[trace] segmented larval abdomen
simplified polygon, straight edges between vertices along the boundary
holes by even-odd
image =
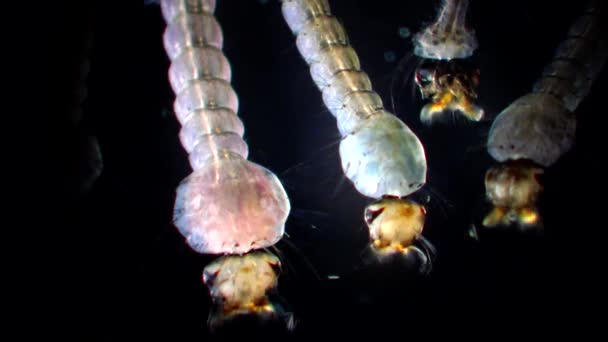
[[[494,121],[490,130],[487,147],[488,151],[493,158],[500,162],[519,159],[528,159],[546,167],[557,161],[561,155],[567,152],[573,144],[575,138],[576,124],[576,117],[564,107],[561,101],[549,94],[543,93],[530,93],[518,99],[500,113]]]
[[[284,0],[282,7],[283,16],[293,33],[297,35],[296,42],[299,52],[309,65],[312,79],[322,93],[325,105],[336,118],[338,128],[343,139],[340,145],[340,153],[342,165],[345,174],[353,183],[357,190],[365,196],[378,198],[384,195],[405,196],[414,192],[426,182],[426,159],[422,145],[414,133],[396,117],[385,111],[381,97],[373,90],[369,77],[361,70],[360,61],[353,47],[349,45],[345,29],[331,13],[327,0]]]
[[[478,44],[474,30],[467,28],[465,24],[468,5],[468,0],[444,0],[438,16],[435,22],[425,28],[413,37],[415,48],[414,53],[418,56],[429,59],[447,60],[459,58],[466,58],[472,55],[478,46]]]
[[[292,32],[297,35],[304,27],[308,25],[309,21],[314,18],[331,15],[331,13],[328,0],[282,0],[282,13],[284,18]]]
[[[602,21],[599,16],[599,1],[591,1],[582,16],[571,26],[566,38],[557,49],[553,59],[544,70],[541,76],[534,86],[533,92],[518,99],[499,114],[492,124],[488,141],[488,152],[498,161],[521,159],[528,159],[546,167],[556,162],[560,156],[568,151],[574,143],[576,126],[575,110],[588,93],[595,77],[599,74],[608,54],[608,47]]]
[[[169,79],[176,96],[174,107],[177,118],[182,125],[180,139],[189,156],[190,163],[194,171],[178,186],[174,212],[174,223],[193,249],[201,253],[215,254],[230,253],[242,254],[254,249],[271,246],[282,237],[290,206],[287,196],[280,182],[270,170],[246,160],[249,148],[242,138],[244,131],[243,124],[236,114],[238,110],[238,98],[230,83],[231,75],[230,64],[222,52],[223,38],[221,28],[213,14],[215,0],[163,0],[161,4],[167,26],[164,36],[165,49],[171,61]]]
[[[161,0],[160,2],[162,14],[166,22],[171,22],[175,17],[184,13],[214,13],[216,6],[216,0]]]
[[[552,60],[544,69],[542,75],[533,87],[533,91],[552,94],[561,100],[569,111],[574,112],[582,100],[586,97],[590,90],[594,80],[600,72],[608,55],[608,40],[606,35],[607,27],[600,17],[599,1],[592,2],[587,7],[585,13],[572,24],[565,38],[558,47]]]

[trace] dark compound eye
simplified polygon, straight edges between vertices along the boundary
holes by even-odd
[[[216,279],[219,272],[204,272],[203,275],[203,281],[204,283],[209,285],[212,286]]]
[[[373,221],[386,209],[383,207],[376,210],[367,209],[366,208],[364,217],[367,224],[370,225],[374,222]]]
[[[433,80],[433,73],[430,69],[419,68],[416,72],[416,81],[418,84],[423,86],[428,84],[432,82]]]

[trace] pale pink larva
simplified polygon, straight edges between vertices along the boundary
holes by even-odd
[[[282,237],[290,206],[286,193],[278,179],[270,170],[246,160],[249,148],[243,139],[244,127],[238,116],[238,97],[231,85],[231,71],[229,63],[222,51],[223,43],[223,34],[218,21],[214,15],[215,1],[193,0],[168,0],[160,2],[167,25],[163,38],[165,49],[171,61],[169,79],[176,96],[174,107],[177,118],[182,125],[180,140],[188,153],[193,172],[178,186],[174,214],[174,223],[196,252],[211,254],[243,254],[252,250],[272,246]]]

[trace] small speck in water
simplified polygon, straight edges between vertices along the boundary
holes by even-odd
[[[394,51],[387,51],[384,53],[384,57],[385,61],[391,63],[395,61],[396,59],[396,55]]]
[[[410,30],[406,27],[400,27],[398,31],[400,37],[406,39],[404,38],[408,38],[411,34]]]
[[[475,225],[471,225],[468,231],[467,230],[467,235],[472,239],[479,241],[479,236],[476,228]]]
[[[163,108],[160,113],[162,118],[168,118],[172,116],[173,115],[173,111],[167,108]]]
[[[269,1],[267,0],[259,0],[259,1],[261,5],[265,5],[268,4]]]

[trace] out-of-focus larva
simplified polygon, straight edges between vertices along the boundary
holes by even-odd
[[[62,99],[66,105],[62,110],[66,110],[66,116],[71,124],[70,130],[73,129],[78,139],[79,182],[78,193],[83,195],[89,192],[102,172],[104,166],[100,147],[96,135],[88,129],[86,124],[82,123],[84,111],[83,105],[88,95],[87,81],[91,67],[90,55],[94,35],[89,24],[93,15],[85,2],[80,9],[73,12],[74,18],[69,18],[71,33],[66,35],[62,39],[69,39],[69,43],[75,53],[73,59],[65,63],[65,68],[60,71],[63,79],[70,82],[70,92],[66,93]],[[76,16],[84,16],[85,18],[74,20]]]
[[[587,7],[584,14],[573,23],[565,39],[557,49],[553,58],[533,87],[533,91],[517,99],[499,114],[492,124],[487,143],[487,150],[494,159],[508,166],[499,165],[489,170],[486,176],[486,189],[487,197],[495,207],[483,223],[490,226],[500,222],[504,223],[517,222],[526,226],[539,221],[540,217],[536,211],[536,199],[542,188],[538,183],[537,176],[540,170],[550,166],[572,147],[575,138],[576,122],[575,110],[588,93],[595,77],[599,74],[608,54],[608,46],[605,34],[606,30],[600,18],[605,7],[600,1],[591,1]],[[531,194],[527,201],[526,210],[517,215],[503,216],[511,210],[517,211],[522,202],[520,196],[508,196],[507,193],[520,194]],[[516,162],[524,159],[527,163]],[[507,192],[502,190],[511,189]]]
[[[407,214],[412,207],[420,206],[405,198],[422,187],[426,181],[426,158],[423,146],[415,134],[399,119],[385,110],[380,96],[373,91],[369,77],[361,70],[358,56],[348,41],[345,29],[331,13],[327,0],[283,0],[282,7],[283,16],[292,32],[297,36],[296,42],[299,52],[309,65],[312,79],[322,93],[324,103],[337,120],[338,129],[343,138],[340,144],[340,156],[344,175],[353,182],[356,189],[364,196],[381,199],[367,207],[365,214],[372,240],[372,247],[379,253],[406,252],[421,232],[424,214],[416,215]],[[380,217],[375,213],[384,213]]]
[[[426,60],[425,64],[417,68],[415,81],[421,92],[423,99],[430,98],[431,102],[423,107],[420,116],[422,122],[430,123],[440,114],[446,111],[459,111],[471,121],[480,121],[484,115],[483,110],[474,104],[477,94],[476,90],[479,84],[479,70],[466,65],[461,60],[470,57],[478,46],[475,31],[466,26],[466,17],[469,0],[443,0],[437,19],[412,37],[414,44],[414,54]]]
[[[483,225],[487,227],[493,227],[499,225],[508,225],[512,222],[518,222],[522,228],[537,224],[539,217],[536,207],[537,199],[541,192],[542,188],[538,180],[538,176],[543,173],[543,169],[531,163],[522,161],[511,163],[501,164],[489,170],[485,176],[485,181],[488,199],[493,203],[494,207],[491,212],[487,215],[483,221]]]
[[[222,51],[223,41],[222,29],[214,15],[215,0],[162,0],[161,7],[167,26],[164,35],[164,47],[171,61],[169,79],[176,96],[174,107],[177,118],[182,125],[180,140],[188,153],[193,172],[178,186],[174,211],[174,224],[187,239],[188,244],[197,252],[211,254],[240,254],[241,256],[224,257],[209,265],[205,271],[205,280],[216,303],[221,302],[221,309],[210,316],[210,322],[216,323],[243,313],[255,314],[272,312],[275,308],[264,294],[276,286],[277,274],[270,266],[279,264],[276,258],[266,253],[244,254],[253,250],[272,246],[282,237],[290,206],[286,193],[275,174],[263,167],[247,160],[248,146],[242,138],[244,130],[243,124],[236,114],[238,110],[238,98],[231,85],[231,68]]]

